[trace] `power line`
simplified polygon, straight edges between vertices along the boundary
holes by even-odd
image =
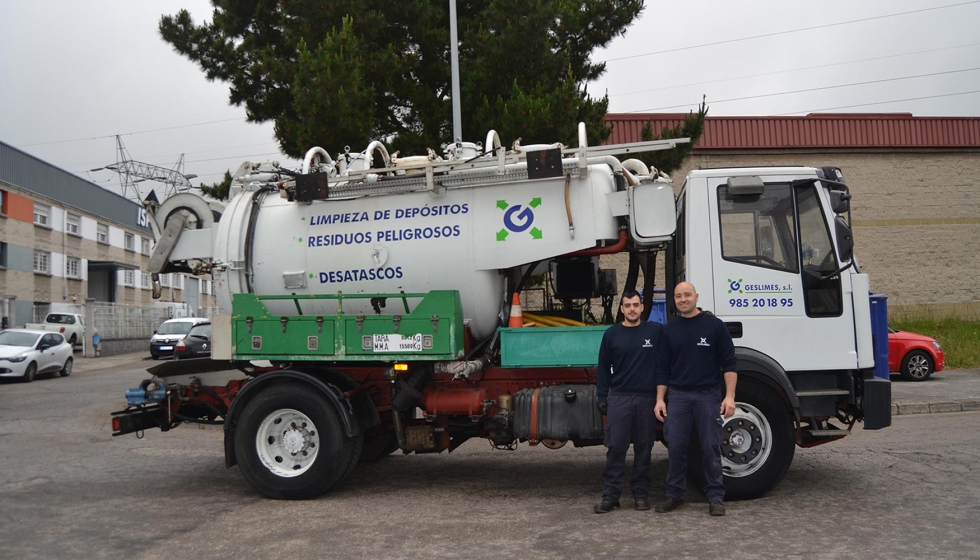
[[[109,138],[114,138],[117,136],[125,136],[185,128],[234,121],[242,121],[247,120],[243,117],[219,120],[197,123],[154,129],[109,135],[75,139],[44,142],[20,145],[21,148],[34,146],[85,141]]]
[[[980,0],[972,0],[970,1],[897,13],[858,19],[790,30],[769,33],[747,37],[726,40],[657,51],[607,59],[600,62],[611,62],[694,49],[727,44],[806,31],[814,30],[837,26],[914,14],[960,6],[980,3]]]
[[[712,101],[711,104],[714,105],[721,103],[768,97],[834,89],[888,82],[951,74],[980,70],[980,67],[963,69],[917,75],[883,79],[830,86],[826,86],[797,90],[756,95]],[[644,113],[661,110],[697,105],[697,103],[688,103],[684,104],[639,110],[627,111],[627,113]]]
[[[712,80],[658,88],[624,93],[610,94],[611,97],[631,95],[676,89],[687,87],[745,79],[761,77],[785,73],[789,73],[836,66],[907,56],[975,46],[980,45],[980,43],[969,43],[971,44],[960,45],[905,53],[826,64],[748,75],[736,77]]]
[[[772,116],[787,116],[799,113],[810,113],[824,111],[831,111],[835,110],[859,107],[878,105],[893,103],[931,99],[980,93],[980,90],[973,90],[964,92],[952,93],[893,100],[834,107],[818,109],[812,109],[804,111],[796,111],[789,113],[783,113]]]

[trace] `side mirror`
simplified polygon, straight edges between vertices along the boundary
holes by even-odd
[[[847,224],[842,216],[837,216],[835,220],[838,247],[840,255],[842,261],[850,261],[853,257],[853,240],[851,228]]]
[[[849,212],[849,203],[851,196],[848,191],[832,190],[830,193],[830,199],[832,210],[837,214],[843,214]]]

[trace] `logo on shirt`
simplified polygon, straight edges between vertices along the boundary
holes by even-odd
[[[652,347],[651,340],[652,339],[644,339],[645,341],[643,345],[641,346],[645,348]]]
[[[706,338],[702,337],[697,345],[699,346],[710,347],[710,345],[707,341]]]

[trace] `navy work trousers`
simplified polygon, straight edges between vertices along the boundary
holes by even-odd
[[[669,466],[666,482],[666,497],[678,500],[683,499],[686,486],[686,477],[688,465],[688,449],[693,427],[697,429],[703,461],[703,468],[707,482],[704,491],[709,501],[723,501],[725,492],[721,462],[721,447],[723,419],[720,414],[721,396],[720,390],[707,393],[682,391],[670,388],[668,393],[667,414],[664,430],[668,449]]]
[[[631,483],[632,492],[635,499],[647,499],[652,482],[651,463],[651,453],[655,439],[654,430],[656,396],[618,395],[609,394],[607,401],[608,406],[605,429],[606,462],[603,472],[603,501],[618,501],[624,486],[626,455],[632,441],[634,456]]]

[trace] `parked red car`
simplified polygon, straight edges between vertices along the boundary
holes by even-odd
[[[888,342],[889,356],[889,372],[900,372],[902,379],[910,381],[923,381],[930,377],[932,373],[944,369],[944,354],[939,342],[932,338],[926,336],[904,331],[896,331],[889,328]]]

